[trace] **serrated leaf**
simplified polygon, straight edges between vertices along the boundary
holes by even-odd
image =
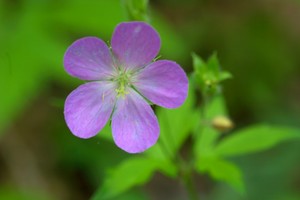
[[[141,157],[136,157],[134,158],[128,159],[123,162],[118,166],[110,171],[102,184],[99,189],[92,198],[92,200],[100,200],[109,199],[119,195],[135,186],[140,185],[148,181],[157,168],[157,163],[149,159]]]
[[[208,157],[202,157],[196,164],[196,170],[201,173],[209,173],[212,178],[218,181],[222,181],[228,184],[234,188],[236,190],[242,194],[245,192],[245,187],[243,181],[242,174],[239,168],[233,163],[220,158],[218,157],[210,156]]]
[[[300,139],[300,130],[288,127],[277,126],[261,125],[253,125],[255,126],[248,127],[238,131],[224,139],[217,145],[215,151],[218,155],[225,156],[234,156],[257,152],[268,149],[284,141],[289,140],[296,139]]]

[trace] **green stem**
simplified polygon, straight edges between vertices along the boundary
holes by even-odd
[[[185,188],[188,194],[190,200],[199,200],[198,195],[194,181],[193,182],[192,166],[190,162],[189,163],[185,160],[184,160],[180,154],[176,154],[175,157],[173,156],[163,141],[158,142],[158,143],[162,151],[165,155],[168,158],[176,165],[177,165],[180,171],[180,175],[179,177]]]
[[[173,157],[173,156],[167,147],[162,140],[159,140],[158,143],[160,148],[162,152],[165,156],[167,159],[171,159],[173,162],[174,160],[172,160]]]
[[[186,165],[186,163],[180,163],[181,168],[182,172],[182,174],[181,178],[185,188],[188,194],[190,200],[199,200],[198,194],[195,183],[193,179],[193,172],[191,167]]]

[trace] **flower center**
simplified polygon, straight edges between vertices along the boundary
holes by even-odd
[[[117,97],[120,97],[120,95],[123,99],[125,96],[125,95],[129,93],[127,90],[127,88],[130,84],[130,74],[125,71],[119,71],[119,75],[116,77],[115,81],[117,82],[118,86],[118,88],[114,90],[117,92]]]

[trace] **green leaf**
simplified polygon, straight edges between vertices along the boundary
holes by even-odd
[[[195,155],[199,158],[203,155],[211,154],[213,151],[216,141],[218,138],[220,134],[217,130],[210,126],[208,123],[210,123],[214,117],[222,115],[222,116],[226,116],[227,112],[224,99],[222,95],[217,95],[208,104],[205,111],[205,119],[200,120],[204,123],[195,131],[196,136],[196,140],[194,148]]]
[[[209,120],[212,120],[214,117],[219,116],[221,115],[226,116],[228,112],[227,109],[225,100],[223,96],[224,95],[217,95],[213,97],[213,98],[208,104],[205,111],[205,118]]]
[[[105,179],[103,184],[96,193],[91,200],[96,200],[109,199],[117,196],[130,189],[134,186],[143,184],[149,180],[154,172],[157,168],[157,163],[149,159],[141,157],[137,157],[128,159],[123,162],[118,166],[110,171]]]
[[[126,8],[127,14],[129,19],[133,21],[149,21],[149,18],[147,14],[148,0],[123,0],[125,8]]]
[[[208,157],[202,157],[196,164],[196,170],[201,173],[209,173],[212,178],[218,181],[222,181],[228,184],[238,191],[239,192],[243,194],[245,191],[245,187],[243,181],[242,174],[239,168],[231,162],[222,159],[218,157],[210,156]]]
[[[144,191],[140,189],[135,189],[137,190],[131,190],[127,191],[121,195],[120,195],[116,197],[111,198],[111,200],[149,200],[148,195],[147,197],[147,193],[144,192]]]
[[[52,52],[47,49],[43,49],[51,42],[47,36],[42,30],[40,26],[41,21],[40,16],[36,9],[37,6],[29,7],[28,5],[25,10],[21,12],[20,19],[13,31],[7,26],[0,34],[4,37],[0,38],[0,43],[3,48],[3,52],[0,52],[0,63],[3,67],[0,74],[0,82],[2,87],[2,91],[6,91],[6,93],[0,100],[0,133],[2,133],[1,129],[9,124],[9,123],[28,103],[37,93],[43,89],[45,78],[49,73],[51,68],[48,68],[48,63],[44,59],[44,57],[50,57],[54,59]],[[6,27],[10,22],[11,18],[7,18]],[[35,38],[33,40],[29,38]]]
[[[201,135],[198,136],[195,144],[194,149],[195,154],[198,159],[202,156],[205,155],[209,155],[215,152],[213,152],[213,151],[216,141],[220,134],[216,130],[211,127],[203,127]]]
[[[205,90],[205,81],[203,79],[203,75],[206,74],[207,70],[207,68],[206,64],[202,59],[201,57],[194,53],[192,53],[193,65],[193,67],[194,71],[192,76],[193,80],[201,90]]]
[[[223,81],[229,79],[231,79],[233,77],[231,73],[227,71],[222,71],[219,78],[219,81]]]
[[[194,70],[197,71],[204,70],[205,67],[206,69],[206,65],[205,63],[202,59],[201,57],[194,53],[192,53],[193,65]]]
[[[213,53],[209,58],[207,62],[207,66],[210,72],[214,74],[214,78],[216,78],[216,80],[219,80],[220,70],[220,65],[217,57],[217,53]]]
[[[48,196],[50,195],[41,191],[27,188],[24,191],[19,189],[15,186],[16,187],[5,185],[2,183],[0,187],[0,199],[7,200],[49,200],[55,198],[52,196]]]
[[[119,0],[102,1],[96,0],[85,1],[79,0],[64,1],[64,5],[54,10],[49,10],[46,12],[47,16],[46,16],[50,22],[49,24],[53,23],[57,26],[62,28],[62,30],[69,31],[71,30],[78,34],[83,35],[95,35],[99,36],[105,41],[109,39],[114,28],[117,24],[125,20],[124,11],[123,13],[122,7]]]
[[[170,110],[161,108],[157,109],[157,116],[159,121],[160,129],[160,136],[157,144],[146,152],[149,156],[157,159],[164,160],[173,158],[188,136],[196,126],[200,119],[199,115],[197,111],[194,107],[195,101],[195,97],[194,90],[190,84],[188,96],[184,104],[180,108]]]
[[[225,156],[234,156],[252,153],[268,149],[284,141],[294,139],[300,139],[300,130],[288,127],[277,126],[261,125],[253,125],[255,126],[248,127],[238,131],[232,135],[229,136],[221,141],[217,146],[215,150],[218,155]]]

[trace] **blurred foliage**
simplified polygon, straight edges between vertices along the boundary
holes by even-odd
[[[128,16],[126,17],[132,21],[144,21],[148,22],[149,20],[148,9],[148,0],[123,0],[124,5],[127,11],[128,12],[126,12]]]
[[[27,192],[21,191],[16,191],[16,189],[12,187],[6,186],[1,186],[0,191],[0,199],[11,200],[30,200],[35,199],[44,200],[48,200],[49,198],[44,194],[40,194],[36,191],[25,191]]]
[[[157,171],[173,179],[179,176],[181,172],[174,163],[176,156],[190,151],[190,146],[194,141],[193,152],[195,159],[192,164],[197,172],[209,174],[213,179],[227,183],[238,191],[232,190],[222,183],[207,184],[208,190],[201,191],[206,199],[265,199],[276,200],[299,199],[300,161],[299,142],[286,141],[299,137],[299,122],[300,112],[299,99],[300,31],[298,24],[300,5],[298,0],[247,1],[217,0],[157,0],[147,1],[91,0],[87,1],[77,0],[1,0],[0,8],[0,82],[2,94],[0,100],[0,130],[1,136],[0,153],[0,199],[88,199],[100,185],[107,185],[103,188],[99,188],[100,194],[112,192],[114,196],[130,188],[128,192],[122,194],[122,199],[145,199],[149,198],[140,189],[133,186],[145,183]],[[209,76],[191,80],[201,85],[201,92],[207,90],[207,80],[219,83],[223,79],[231,76],[227,73],[221,78],[216,69],[227,69],[235,77],[223,85],[224,96],[219,93],[213,96],[207,104],[205,115],[200,115],[203,98],[198,101],[200,94],[191,87],[187,102],[176,110],[156,109],[161,129],[161,136],[157,145],[140,157],[131,157],[115,147],[111,140],[109,125],[95,138],[87,141],[78,139],[71,135],[66,126],[62,115],[64,97],[81,82],[68,76],[63,69],[62,61],[65,50],[76,39],[90,35],[98,36],[108,43],[114,28],[119,22],[134,19],[149,20],[161,35],[162,45],[161,54],[163,58],[175,60],[188,71],[192,70],[191,51],[206,58],[202,59],[194,54],[195,75],[209,71]],[[18,156],[26,158],[31,165],[34,160],[38,160],[38,166],[44,174],[51,172],[44,181],[50,185],[47,190],[42,190],[38,183],[36,187],[20,185],[19,180],[14,178],[14,166],[22,166],[22,173],[29,173],[18,158],[16,164],[5,157],[11,150],[16,151]],[[208,125],[213,118],[221,115],[233,119],[238,128],[230,132],[221,132]],[[9,135],[20,135],[26,148],[38,158],[27,157],[17,141],[8,144]],[[29,124],[26,119],[38,119],[47,114],[44,124],[34,121]],[[213,51],[217,51],[220,62],[216,62],[216,55],[211,56]],[[118,182],[118,176],[125,176],[126,182]],[[35,100],[42,99],[42,110]],[[154,193],[164,192],[156,188],[151,188]],[[259,121],[264,124],[246,126]],[[115,185],[117,190],[107,187],[111,184]],[[34,116],[36,109],[41,113]],[[45,114],[44,107],[49,108]],[[132,16],[127,15],[130,9]],[[245,191],[245,196],[239,195]],[[273,147],[272,150],[262,151]]]

